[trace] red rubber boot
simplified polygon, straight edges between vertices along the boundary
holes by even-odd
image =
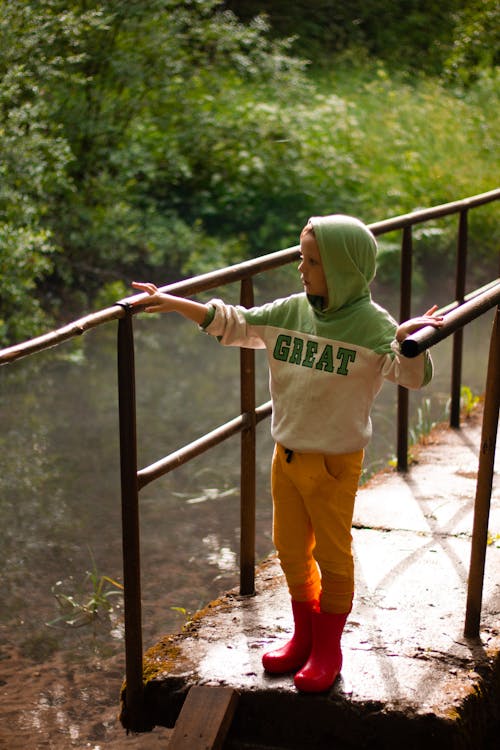
[[[302,602],[291,600],[294,623],[294,633],[290,641],[281,648],[265,653],[262,658],[262,663],[266,671],[273,674],[282,674],[300,669],[307,661],[310,655],[312,643],[312,614],[318,607],[317,600]]]
[[[313,642],[311,654],[305,666],[294,677],[295,686],[301,691],[306,692],[323,692],[329,689],[333,684],[342,667],[342,653],[340,643],[343,630],[349,613],[343,614],[314,612],[312,618],[312,628]]]

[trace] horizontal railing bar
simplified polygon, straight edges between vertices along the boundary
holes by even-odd
[[[181,466],[211,448],[219,444],[228,438],[244,429],[248,421],[247,415],[241,415],[207,433],[198,439],[173,452],[167,456],[148,466],[138,471],[137,476],[139,490],[148,484],[158,478]]]
[[[206,291],[266,271],[272,270],[296,260],[300,254],[298,245],[225,268],[173,283],[161,287],[162,291],[182,296]],[[110,307],[83,317],[60,328],[38,337],[0,350],[0,364],[7,364],[25,356],[50,348],[87,331],[103,323],[122,318],[125,313],[124,307],[128,307],[131,302],[142,298],[147,299],[145,294],[129,296]],[[453,214],[500,199],[500,189],[495,189],[475,196],[429,208],[423,209],[368,225],[375,235],[379,235],[429,220]],[[140,306],[132,311],[139,312]]]
[[[474,296],[470,299],[447,313],[444,317],[444,323],[441,328],[434,328],[430,326],[426,326],[405,339],[401,345],[401,350],[404,356],[412,358],[446,338],[457,330],[470,322],[500,303],[500,282],[495,286],[479,295]]]
[[[467,198],[412,212],[400,216],[367,225],[375,235],[382,234],[404,228],[404,227],[453,214],[491,202],[500,198],[500,187],[493,190]]]
[[[256,423],[260,422],[271,414],[272,410],[272,402],[269,400],[255,409],[256,419]]]
[[[123,308],[116,305],[102,310],[96,313],[92,313],[68,324],[60,328],[35,338],[0,350],[0,364],[7,364],[23,357],[43,350],[48,349],[74,337],[83,334],[87,331],[104,323],[124,317],[125,312]]]
[[[194,278],[168,284],[159,289],[164,292],[182,295],[206,291],[210,289],[240,280],[245,277],[274,269],[298,259],[301,247],[297,245],[234,265],[227,268],[206,273]],[[473,197],[413,212],[389,219],[367,225],[377,235],[404,228],[413,224],[459,212],[467,208],[482,205],[500,198],[500,188]],[[141,294],[123,300],[124,304],[140,298],[147,299],[147,295]]]
[[[207,291],[222,286],[239,281],[245,278],[278,268],[298,259],[300,252],[300,245],[292,247],[271,253],[218,270],[203,274],[196,277],[168,284],[159,288],[163,292],[170,293],[182,296]],[[123,301],[136,300],[140,297],[147,299],[147,295],[141,294]]]
[[[138,486],[140,490],[151,482],[175,469],[239,432],[245,429],[249,421],[247,414],[242,414],[208,433],[200,438],[186,445],[154,463],[138,471],[137,476]],[[271,400],[255,408],[256,422],[258,423],[267,417],[272,411]]]
[[[463,302],[467,302],[497,286],[500,282],[500,277],[499,277],[476,289],[465,295],[462,302],[456,300],[446,305],[438,310],[437,312],[442,315],[446,314],[452,310],[454,310],[463,305]]]

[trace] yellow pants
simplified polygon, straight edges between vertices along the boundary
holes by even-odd
[[[287,451],[282,445],[276,445],[273,458],[271,479],[274,511],[273,526],[273,538],[292,599],[299,601],[320,600],[321,610],[326,612],[345,613],[351,611],[354,588],[354,570],[351,529],[355,498],[362,466],[364,451],[340,455],[304,453]]]

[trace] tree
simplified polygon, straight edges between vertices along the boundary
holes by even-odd
[[[332,58],[347,50],[363,49],[368,56],[383,60],[399,70],[422,71],[429,73],[439,73],[454,39],[455,14],[467,11],[471,0],[402,0],[396,3],[391,0],[351,0],[347,3],[336,0],[298,0],[292,3],[287,0],[226,0],[225,5],[236,13],[242,20],[247,21],[258,13],[267,13],[275,34],[279,36],[295,35],[297,41],[294,49],[301,55],[310,59],[317,65],[332,65]]]
[[[500,65],[500,4],[487,0],[474,0],[455,15],[456,27],[454,42],[446,62],[445,70],[449,77],[467,84],[473,82],[485,72],[492,71]]]
[[[147,3],[137,0],[109,0],[105,3],[88,0],[61,3],[56,0],[40,0],[40,5],[52,9],[56,32],[48,43],[48,56],[58,55],[64,62],[64,73],[52,89],[53,116],[60,125],[73,155],[69,173],[74,189],[62,215],[51,215],[51,229],[64,251],[58,274],[87,289],[124,274],[133,265],[135,269],[161,263],[165,272],[182,266],[182,253],[189,254],[189,245],[205,236],[194,218],[186,217],[195,229],[186,249],[171,241],[179,231],[185,240],[189,230],[179,198],[173,196],[187,170],[196,173],[196,144],[186,160],[184,147],[179,149],[179,142],[189,143],[190,127],[197,133],[196,121],[209,101],[228,94],[223,87],[251,80],[267,80],[276,90],[302,66],[286,55],[286,45],[267,39],[267,26],[258,20],[245,27],[229,11],[221,12],[221,0],[153,0]],[[199,92],[199,102],[192,99],[193,88]]]
[[[60,194],[69,190],[65,172],[70,156],[68,147],[58,125],[53,122],[45,94],[54,72],[43,57],[39,58],[35,52],[41,33],[39,18],[30,5],[15,0],[0,3],[0,344],[35,334],[46,320],[41,304],[35,293],[37,283],[51,272],[56,248],[52,234],[45,225],[45,218],[56,203]]]
[[[210,97],[217,98],[223,91],[223,74],[230,71],[231,81],[267,80],[275,88],[301,66],[286,55],[286,45],[268,41],[266,25],[258,21],[244,26],[216,0],[68,0],[0,0],[0,177],[0,226],[4,240],[1,248],[2,292],[0,334],[4,340],[37,331],[49,297],[55,305],[63,287],[87,292],[126,273],[126,269],[161,264],[164,271],[182,266],[182,254],[188,255],[207,238],[200,221],[183,218],[182,207],[172,194],[189,160],[177,147],[183,135],[175,129],[195,121],[201,110],[191,98],[193,89],[200,91],[202,110]],[[35,297],[35,287],[42,290],[44,299]],[[163,165],[166,155],[169,162],[166,175]],[[173,141],[176,153],[167,151]]]

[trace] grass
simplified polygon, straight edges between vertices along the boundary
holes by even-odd
[[[86,572],[82,588],[79,594],[63,594],[62,589],[62,582],[58,581],[52,590],[62,614],[46,625],[53,627],[60,625],[76,628],[91,624],[97,619],[110,614],[113,610],[112,597],[123,595],[123,585],[109,577],[98,572],[93,556],[92,557],[92,569]]]
[[[330,71],[309,70],[300,96],[295,88],[283,89],[277,102],[265,89],[255,85],[241,86],[230,100],[217,102],[212,126],[205,134],[207,152],[201,156],[209,183],[196,199],[196,211],[221,237],[241,240],[242,253],[256,254],[294,244],[301,226],[309,215],[339,212],[350,213],[370,222],[495,189],[499,150],[497,120],[499,90],[497,74],[486,75],[467,89],[453,88],[441,79],[388,74],[384,67],[374,63],[355,66],[348,64],[333,66]],[[451,256],[456,236],[456,219],[439,219],[415,232],[417,263],[419,253],[431,258]],[[491,205],[470,213],[470,236],[484,257],[495,257],[498,245],[498,206]],[[190,254],[189,271],[207,270],[200,265],[202,259],[210,265],[231,258],[235,248],[218,244],[213,257],[205,241],[199,250]],[[388,242],[385,237],[381,242],[382,251]]]
[[[433,420],[432,415],[431,399],[427,397],[421,400],[421,403],[417,409],[416,418],[409,428],[408,432],[409,444],[414,445],[421,442],[425,442],[425,440],[437,423]]]
[[[352,158],[359,172],[361,192],[367,196],[363,202],[370,206],[370,220],[456,199],[495,188],[493,164],[498,165],[498,132],[495,113],[498,109],[499,89],[497,75],[485,76],[468,90],[453,88],[437,78],[410,79],[405,76],[390,76],[381,65],[375,68],[342,68],[316,78],[316,86],[322,93],[333,92],[348,102],[351,116],[357,124],[357,133],[351,138]]]

